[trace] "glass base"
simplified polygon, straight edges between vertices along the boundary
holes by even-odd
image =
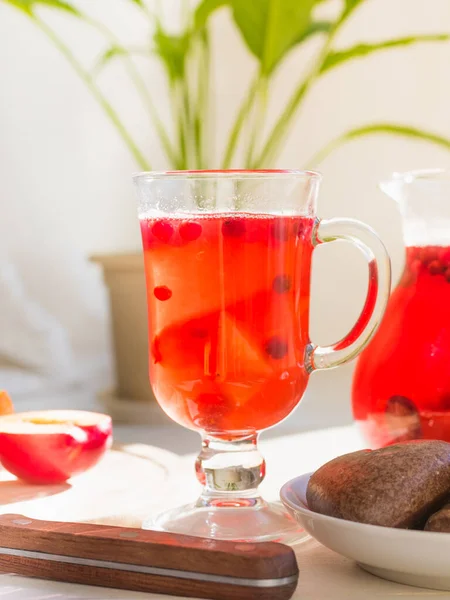
[[[165,512],[154,519],[150,519],[144,522],[143,528],[215,539],[245,542],[258,542],[275,541],[290,545],[294,545],[309,536],[283,507],[281,503],[267,503],[260,498],[252,498],[247,506],[240,505],[216,506],[203,506],[199,503],[187,505]]]

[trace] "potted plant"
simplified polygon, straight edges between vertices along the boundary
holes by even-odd
[[[138,170],[149,170],[168,167],[172,169],[245,168],[269,168],[274,165],[284,145],[289,142],[293,124],[300,113],[310,92],[320,79],[351,61],[362,60],[371,54],[419,43],[447,42],[450,35],[444,32],[405,36],[368,43],[361,42],[342,49],[335,46],[336,35],[367,0],[344,0],[339,10],[326,17],[320,16],[333,8],[330,0],[202,0],[192,9],[187,2],[182,2],[182,26],[176,35],[165,27],[160,2],[156,1],[153,8],[143,0],[128,0],[131,10],[137,10],[148,29],[147,44],[138,47],[133,41],[127,46],[100,20],[94,18],[70,0],[0,0],[23,12],[62,53],[84,82],[133,156]],[[116,398],[145,401],[153,397],[147,382],[147,360],[146,329],[142,324],[146,318],[144,275],[141,254],[94,256],[102,264],[111,300],[117,379]],[[213,149],[215,128],[211,79],[213,68],[211,18],[218,11],[228,11],[245,47],[254,59],[254,70],[223,147]],[[159,157],[146,155],[126,126],[126,116],[119,113],[98,82],[98,74],[114,61],[123,61],[130,85],[134,87],[148,113],[149,125],[157,134],[165,156]],[[100,56],[93,57],[94,68],[88,71],[78,59],[76,53],[47,21],[44,9],[60,11],[94,29],[103,40],[104,48]],[[450,149],[450,140],[436,133],[401,123],[369,121],[343,133],[336,139],[331,140],[303,167],[315,167],[334,149],[347,141],[374,134],[388,134],[423,140]],[[294,78],[288,99],[276,115],[272,126],[267,128],[269,99],[273,91],[275,74],[294,48],[304,47],[313,38],[317,38],[317,51],[300,76]],[[167,86],[165,92],[172,108],[172,128],[160,117],[154,101],[153,93],[135,60],[137,56],[160,62],[166,74]],[[122,401],[109,397],[115,407],[125,406]],[[130,402],[123,413],[130,414]]]

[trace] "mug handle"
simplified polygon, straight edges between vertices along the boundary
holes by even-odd
[[[383,316],[390,295],[391,273],[390,258],[383,243],[373,229],[357,220],[340,218],[317,220],[312,232],[312,242],[314,247],[320,244],[338,241],[346,241],[351,243],[361,250],[367,260],[369,269],[369,278],[367,294],[363,308],[357,321],[349,333],[336,344],[329,346],[320,346],[310,343],[307,349],[305,366],[308,372],[336,367],[353,359],[363,350],[374,334]]]

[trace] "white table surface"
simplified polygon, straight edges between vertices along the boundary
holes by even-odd
[[[121,487],[108,474],[109,465],[117,465],[117,456],[106,460],[98,469],[97,476],[91,480],[103,478],[102,487],[109,485],[108,500],[101,499],[105,508],[106,522],[129,522],[159,511],[195,499],[199,489],[193,471],[194,455],[179,457],[156,448],[139,446],[126,448],[130,454],[139,454],[151,459],[147,468],[142,460],[142,468],[149,469],[158,482],[155,486],[145,477],[146,483],[139,485],[140,458],[136,458],[129,480]],[[323,547],[314,540],[310,539],[295,548],[300,571],[299,583],[294,596],[294,600],[307,599],[316,600],[337,599],[341,600],[402,599],[450,598],[450,593],[404,586],[379,579],[363,571],[350,561]],[[361,448],[363,444],[356,430],[352,427],[343,427],[275,438],[262,442],[261,446],[267,461],[268,473],[262,489],[266,499],[277,499],[280,486],[290,478],[315,469],[328,460],[340,454]],[[80,600],[95,599],[126,600],[164,600],[169,596],[137,593],[127,591],[42,581],[3,573],[0,577],[0,600],[46,600],[50,599]],[[3,501],[2,512],[19,512],[35,518],[45,517],[50,501],[53,519],[63,518],[71,511],[70,506],[81,506],[76,497],[87,483],[80,478],[78,484],[75,479],[71,489],[49,497],[34,497],[21,493],[20,498]],[[120,516],[118,506],[123,507],[125,502],[129,512]],[[98,507],[93,507],[94,515],[93,520],[100,521]],[[133,498],[133,504],[126,502],[126,492]],[[132,489],[124,491],[131,484]]]

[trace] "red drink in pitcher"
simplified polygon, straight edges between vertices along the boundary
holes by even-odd
[[[239,214],[189,215],[186,219],[175,217],[141,219],[148,293],[155,300],[149,303],[150,376],[156,396],[169,416],[184,426],[228,437],[238,432],[257,431],[276,424],[291,412],[304,392],[308,377],[304,364],[308,335],[312,218],[299,216]]]
[[[440,439],[450,441],[450,246],[408,246],[407,250],[405,271],[391,297],[383,320],[371,343],[361,355],[355,373],[353,385],[353,407],[355,419],[360,422],[365,436],[373,446],[381,446],[399,441],[418,438]]]

